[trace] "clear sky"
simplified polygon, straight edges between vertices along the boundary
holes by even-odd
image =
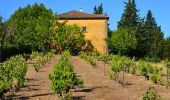
[[[52,9],[53,11],[54,12],[59,14],[62,13],[72,10],[79,10],[79,8],[82,8],[84,12],[93,13],[93,9],[96,4],[97,6],[101,3],[103,4],[104,12],[107,13],[110,18],[109,23],[110,21],[110,28],[113,30],[115,30],[117,25],[117,23],[120,19],[122,12],[123,14],[124,6],[124,2],[128,1],[126,0],[0,0],[0,16],[2,16],[6,21],[18,8],[19,7],[24,7],[28,4],[40,3],[44,3],[44,4],[48,9]],[[170,8],[170,0],[136,0],[137,7],[140,11],[139,13],[141,17],[145,17],[148,10],[152,10],[152,12],[156,20],[157,24],[161,26],[162,30],[164,33],[165,34],[164,37],[166,37],[170,36],[170,12],[169,14]]]

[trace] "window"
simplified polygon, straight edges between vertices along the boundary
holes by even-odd
[[[82,31],[83,33],[87,32],[87,27],[82,27]]]

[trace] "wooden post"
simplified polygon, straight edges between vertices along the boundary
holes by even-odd
[[[167,90],[168,88],[169,83],[168,78],[169,78],[168,75],[169,76],[168,72],[169,68],[168,70],[168,64],[166,64],[167,69]]]
[[[124,64],[123,67],[123,88],[125,86],[124,77]]]

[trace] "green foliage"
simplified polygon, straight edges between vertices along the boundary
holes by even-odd
[[[133,76],[134,75],[136,74],[136,68],[134,67],[130,67],[130,72]]]
[[[18,56],[11,57],[8,61],[4,62],[4,63],[0,68],[0,93],[3,93],[3,91],[12,89],[12,90],[16,91],[22,87],[20,86],[23,86],[25,84],[26,80],[25,76],[27,71],[27,63],[26,63],[24,58],[20,55],[16,55]]]
[[[164,39],[163,46],[162,48],[164,48],[163,51],[163,59],[167,59],[170,60],[170,37],[168,37]]]
[[[149,62],[155,62],[156,63],[161,61],[161,59],[160,58],[155,56],[149,57],[150,56],[145,56],[143,59],[144,61]]]
[[[74,73],[73,67],[74,67],[69,60],[70,56],[70,53],[67,51],[66,51],[62,53],[61,58],[58,63],[54,66],[52,74],[50,74],[49,78],[52,82],[52,85],[51,86],[53,91],[58,94],[62,97],[63,97],[65,93],[66,93],[66,94],[70,92],[70,89],[76,85],[82,85],[83,83],[83,81],[77,78],[76,73]]]
[[[131,28],[136,26],[138,22],[139,18],[138,13],[137,15],[138,11],[138,9],[137,11],[135,0],[128,0],[127,4],[126,2],[125,5],[125,9],[123,13],[119,22],[118,23],[117,27],[120,28]]]
[[[96,54],[94,53],[88,53],[81,51],[79,54],[80,57],[82,58],[88,63],[94,67],[96,66]]]
[[[142,61],[141,62],[140,61],[138,65],[139,67],[141,72],[141,76],[142,75],[146,77],[148,75],[149,71],[148,67],[149,65],[149,64]]]
[[[151,80],[155,83],[158,83],[156,82],[160,81],[161,77],[161,68],[160,68],[157,66],[155,66],[149,63],[147,63],[143,61],[141,61],[141,63],[140,61],[138,65],[141,71],[141,75],[145,76],[147,79],[149,79],[149,77],[147,78],[148,74],[150,73],[151,74],[150,79]]]
[[[121,51],[121,54],[133,57],[133,56],[141,58],[148,55],[150,57],[162,58],[163,56],[163,50],[167,55],[168,51],[168,47],[166,44],[166,46],[164,45],[167,49],[165,50],[161,48],[163,48],[163,33],[160,26],[157,26],[157,24],[154,17],[153,16],[151,11],[149,10],[147,14],[146,19],[144,18],[140,18],[138,14],[138,11],[140,10],[137,10],[135,0],[127,0],[129,1],[125,3],[125,9],[117,26],[117,30],[125,29],[130,29],[132,30],[126,33],[133,35],[133,38],[127,38],[133,40],[135,39],[136,42],[130,42],[124,41],[126,42],[119,42],[123,40],[121,38],[125,39],[123,38],[125,37],[118,35],[112,36],[115,38],[111,38],[107,39],[109,48],[113,48],[115,54],[116,53],[120,53]],[[127,47],[130,47],[125,43],[129,43],[129,44],[131,48],[129,48]],[[119,45],[116,45],[116,41],[118,41],[117,44]],[[125,45],[125,47],[124,47],[121,45]],[[128,48],[127,51],[125,48]],[[119,30],[119,32],[117,34],[121,32]],[[134,45],[135,43],[135,47],[134,49]],[[133,46],[131,45],[132,43],[133,45]],[[115,33],[114,31],[113,34]],[[117,37],[120,36],[119,38]],[[126,36],[125,38],[126,41]],[[123,54],[122,52],[123,49]],[[121,50],[120,48],[121,46]]]
[[[128,71],[131,65],[131,60],[129,58],[125,57],[123,57],[115,56],[115,58],[114,56],[110,65],[112,69],[112,71],[116,72],[117,73],[121,71],[127,69]]]
[[[141,20],[138,14],[138,9],[137,11],[135,0],[128,0],[128,2],[125,2],[125,9],[122,15],[120,20],[117,25],[117,30],[112,33],[111,38],[110,36],[107,40],[108,46],[110,48],[112,48],[112,52],[116,54],[124,55],[133,57],[134,56],[138,56],[139,53],[140,55],[138,48],[136,48],[140,42],[138,42],[138,37],[136,36],[140,36],[141,30],[142,29],[139,24]]]
[[[67,50],[71,51],[76,50],[81,50],[83,46],[87,45],[86,44],[86,41],[79,26],[75,24],[73,25],[67,25],[64,23],[60,25],[59,26],[58,22],[55,22],[53,26],[53,29],[54,39],[52,44],[55,44],[53,45],[57,50],[57,52],[61,53],[62,51]]]
[[[103,7],[101,2],[100,6],[96,7],[95,5],[94,9],[94,14],[103,14]]]
[[[111,67],[112,65],[112,71],[117,73],[121,71],[123,67],[121,60],[117,61],[117,62],[112,64]]]
[[[143,58],[145,55],[146,57],[146,55],[148,51],[148,39],[147,38],[148,34],[146,34],[145,24],[144,21],[144,17],[142,20],[141,18],[136,26],[135,30],[137,43],[136,49],[134,50],[133,55],[139,58]]]
[[[7,26],[5,22],[3,22],[3,20],[1,16],[0,17],[0,62],[2,59],[2,53],[3,47],[6,41],[7,42],[9,39],[10,35],[7,30]]]
[[[46,54],[36,52],[32,52],[32,55],[31,53],[30,58],[33,62],[33,66],[37,72],[38,72],[43,65],[44,64],[52,57],[53,57],[54,53],[53,52],[49,52],[45,53]]]
[[[148,52],[147,52],[149,56],[155,56],[160,57],[162,56],[162,52],[163,36],[163,32],[161,32],[161,29],[159,25],[158,27],[154,17],[153,16],[151,11],[149,10],[147,14],[145,24],[145,28],[147,36],[146,35],[147,39],[147,44],[146,44],[148,48],[147,47]]]
[[[137,43],[134,31],[131,29],[126,29],[120,28],[118,29],[112,33],[112,35],[110,39],[109,38],[110,44],[110,46],[114,47],[118,52],[119,54],[123,55],[127,54],[131,50],[136,48],[136,43]]]
[[[157,94],[156,90],[150,87],[148,91],[147,91],[145,95],[144,93],[143,100],[160,100],[160,96],[158,95]]]
[[[39,5],[35,3],[34,5],[27,5],[26,7],[22,8],[20,8],[16,11],[14,13],[9,19],[8,22],[9,32],[12,33],[12,41],[11,43],[18,48],[24,47],[28,47],[32,50],[40,50],[44,51],[49,49],[49,47],[52,37],[52,32],[51,28],[55,18],[52,11],[45,8],[46,7],[42,4]]]
[[[102,55],[99,55],[98,60],[100,61],[104,61],[102,62],[107,63],[110,59],[111,57],[109,55],[105,54],[100,54]]]
[[[158,83],[156,82],[160,81],[161,77],[161,71],[159,67],[155,66],[154,65],[153,73],[150,78],[154,83]]]

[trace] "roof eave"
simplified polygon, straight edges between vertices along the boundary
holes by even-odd
[[[107,19],[108,21],[109,17],[83,17],[85,18],[81,17],[82,18],[74,17],[58,17],[59,20],[68,20],[73,19],[71,20],[82,19]]]

